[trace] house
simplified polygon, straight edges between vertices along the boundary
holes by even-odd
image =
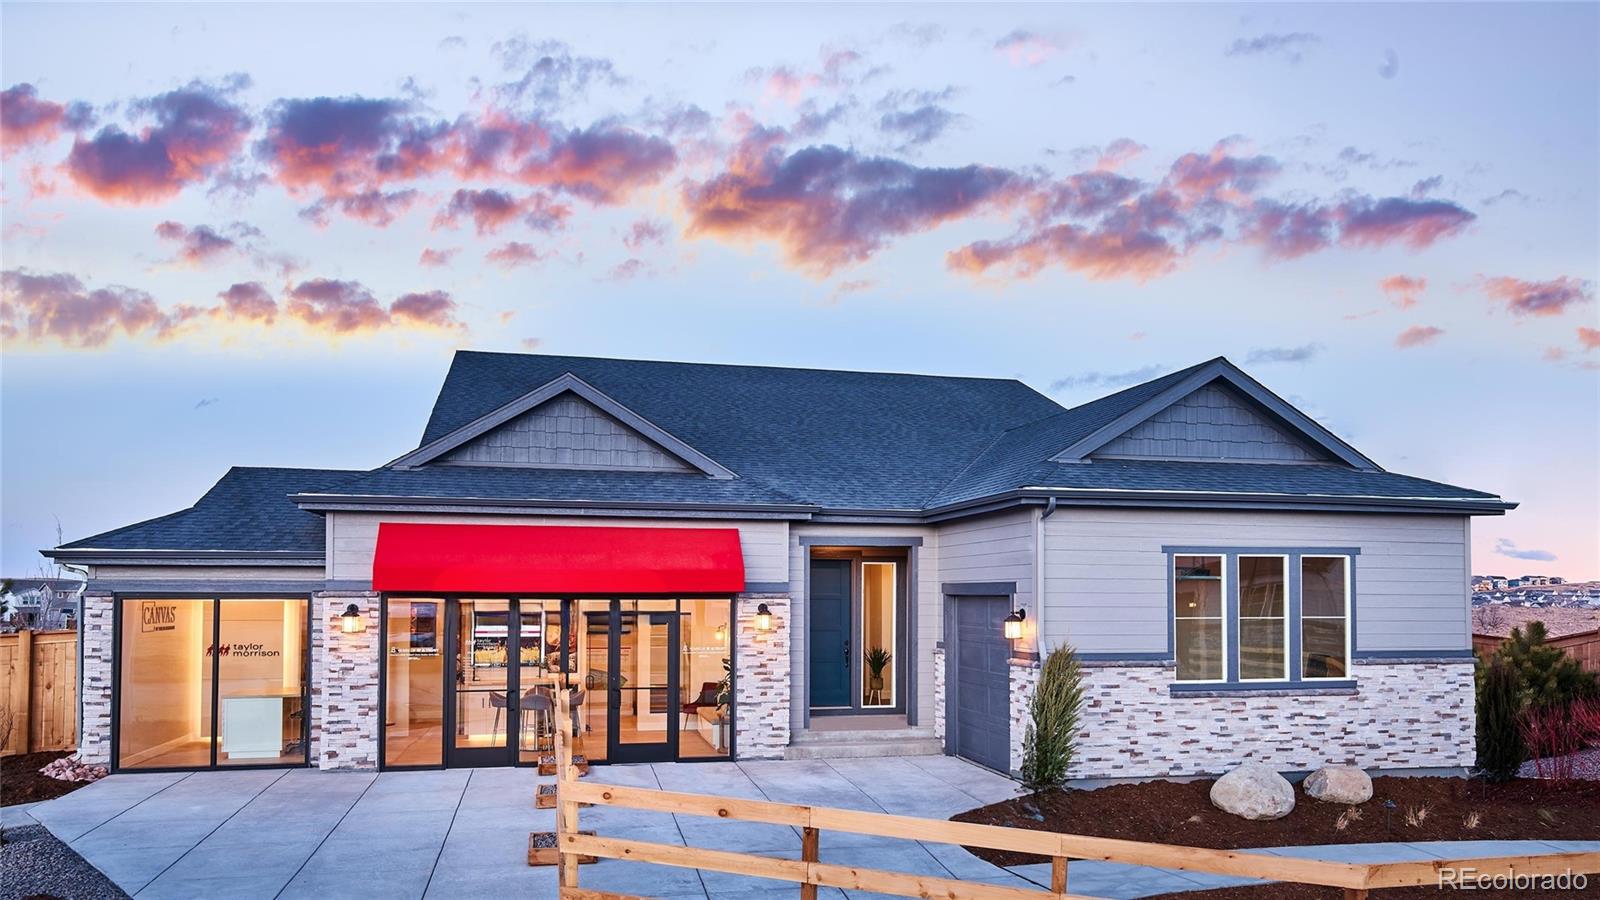
[[[83,755],[121,770],[279,765],[372,769],[531,764],[549,747],[554,692],[571,691],[583,752],[594,762],[951,752],[1003,772],[1016,770],[1041,651],[1070,643],[1085,663],[1087,707],[1077,778],[1214,774],[1248,757],[1291,771],[1333,762],[1396,770],[1468,765],[1473,757],[1473,677],[1468,599],[1470,519],[1515,507],[1494,495],[1389,472],[1221,357],[1067,410],[1016,380],[471,352],[456,354],[417,447],[370,471],[234,468],[190,508],[45,551],[90,573],[83,621]]]
[[[44,630],[70,629],[74,627],[79,599],[85,584],[82,580],[58,578],[7,579],[6,606],[10,610],[5,620],[11,627]]]

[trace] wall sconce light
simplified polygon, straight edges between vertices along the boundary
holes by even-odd
[[[341,631],[349,635],[366,631],[366,622],[357,604],[350,602],[340,617],[341,621]]]
[[[719,644],[726,643],[728,632],[726,624],[719,624],[715,630],[715,639]]]
[[[762,603],[757,606],[754,622],[756,630],[763,632],[770,631],[772,627],[772,614],[767,604]]]
[[[1003,621],[1003,635],[1008,640],[1019,640],[1023,634],[1023,624],[1026,614],[1024,610],[1017,609],[1005,617]]]

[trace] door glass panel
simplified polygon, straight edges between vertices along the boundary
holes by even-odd
[[[680,758],[726,757],[730,751],[729,737],[732,701],[731,674],[731,603],[727,600],[682,600],[681,604],[680,635],[682,658],[680,665]]]
[[[456,644],[455,731],[453,746],[458,749],[505,747],[509,715],[507,692],[510,659],[516,645],[510,640],[509,603],[503,600],[461,600]]]
[[[213,601],[206,599],[123,600],[122,619],[118,765],[122,768],[205,767],[210,765]]]
[[[895,703],[895,681],[897,565],[892,562],[862,562],[862,636],[860,660],[862,664],[861,703],[863,707],[892,707]]]
[[[525,763],[536,762],[540,753],[553,750],[554,692],[563,681],[561,648],[565,637],[561,624],[561,600],[522,600],[519,604],[521,623],[521,651],[519,675],[519,760]]]
[[[619,744],[658,744],[667,742],[670,719],[677,712],[672,706],[674,695],[669,680],[670,644],[670,624],[675,613],[625,612],[621,614],[620,626],[618,688],[620,706],[617,740]]]
[[[303,764],[306,760],[304,737],[304,651],[307,608],[306,599],[249,600],[225,598],[220,605],[220,638],[217,645],[220,733],[217,761],[219,765]]]
[[[576,633],[572,638],[571,651],[574,655],[572,710],[578,735],[573,748],[585,754],[590,761],[604,761],[607,757],[608,724],[607,719],[607,690],[610,666],[608,659],[610,646],[609,623],[611,602],[604,600],[585,600],[577,602],[572,618]]]
[[[385,665],[386,669],[385,766],[439,765],[443,762],[444,661],[442,636],[444,601],[420,600],[389,600],[387,606]]]

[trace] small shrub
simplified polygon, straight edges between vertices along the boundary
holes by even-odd
[[[1427,819],[1430,813],[1430,807],[1425,805],[1420,807],[1408,807],[1404,816],[1404,820],[1407,825],[1414,828],[1421,827]]]
[[[1548,786],[1560,786],[1572,782],[1574,775],[1574,755],[1584,748],[1584,726],[1573,716],[1570,708],[1548,707],[1531,707],[1522,711],[1517,720],[1519,735],[1535,768],[1538,778]]]
[[[1518,726],[1518,714],[1521,707],[1521,686],[1517,670],[1505,659],[1497,654],[1488,660],[1478,680],[1477,715],[1477,766],[1489,781],[1502,782],[1512,779],[1526,756]]]
[[[1466,815],[1463,821],[1463,828],[1466,830],[1476,830],[1481,824],[1482,817],[1479,811],[1474,810]]]
[[[1363,815],[1358,807],[1349,807],[1340,813],[1336,819],[1334,825],[1336,831],[1342,832],[1348,829],[1351,824],[1362,819]]]
[[[1071,647],[1063,646],[1049,652],[1043,664],[1038,685],[1030,702],[1030,721],[1025,733],[1021,773],[1024,786],[1033,791],[1059,789],[1066,781],[1069,767],[1076,751],[1083,697],[1082,671]]]

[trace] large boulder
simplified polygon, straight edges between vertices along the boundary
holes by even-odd
[[[1228,813],[1252,820],[1271,820],[1285,817],[1295,808],[1295,795],[1293,786],[1276,771],[1259,763],[1247,762],[1220,777],[1211,787],[1210,798],[1215,806]]]
[[[1364,803],[1373,797],[1373,784],[1371,779],[1361,768],[1354,766],[1326,766],[1313,772],[1303,780],[1303,789],[1308,796],[1326,802],[1354,805]]]

